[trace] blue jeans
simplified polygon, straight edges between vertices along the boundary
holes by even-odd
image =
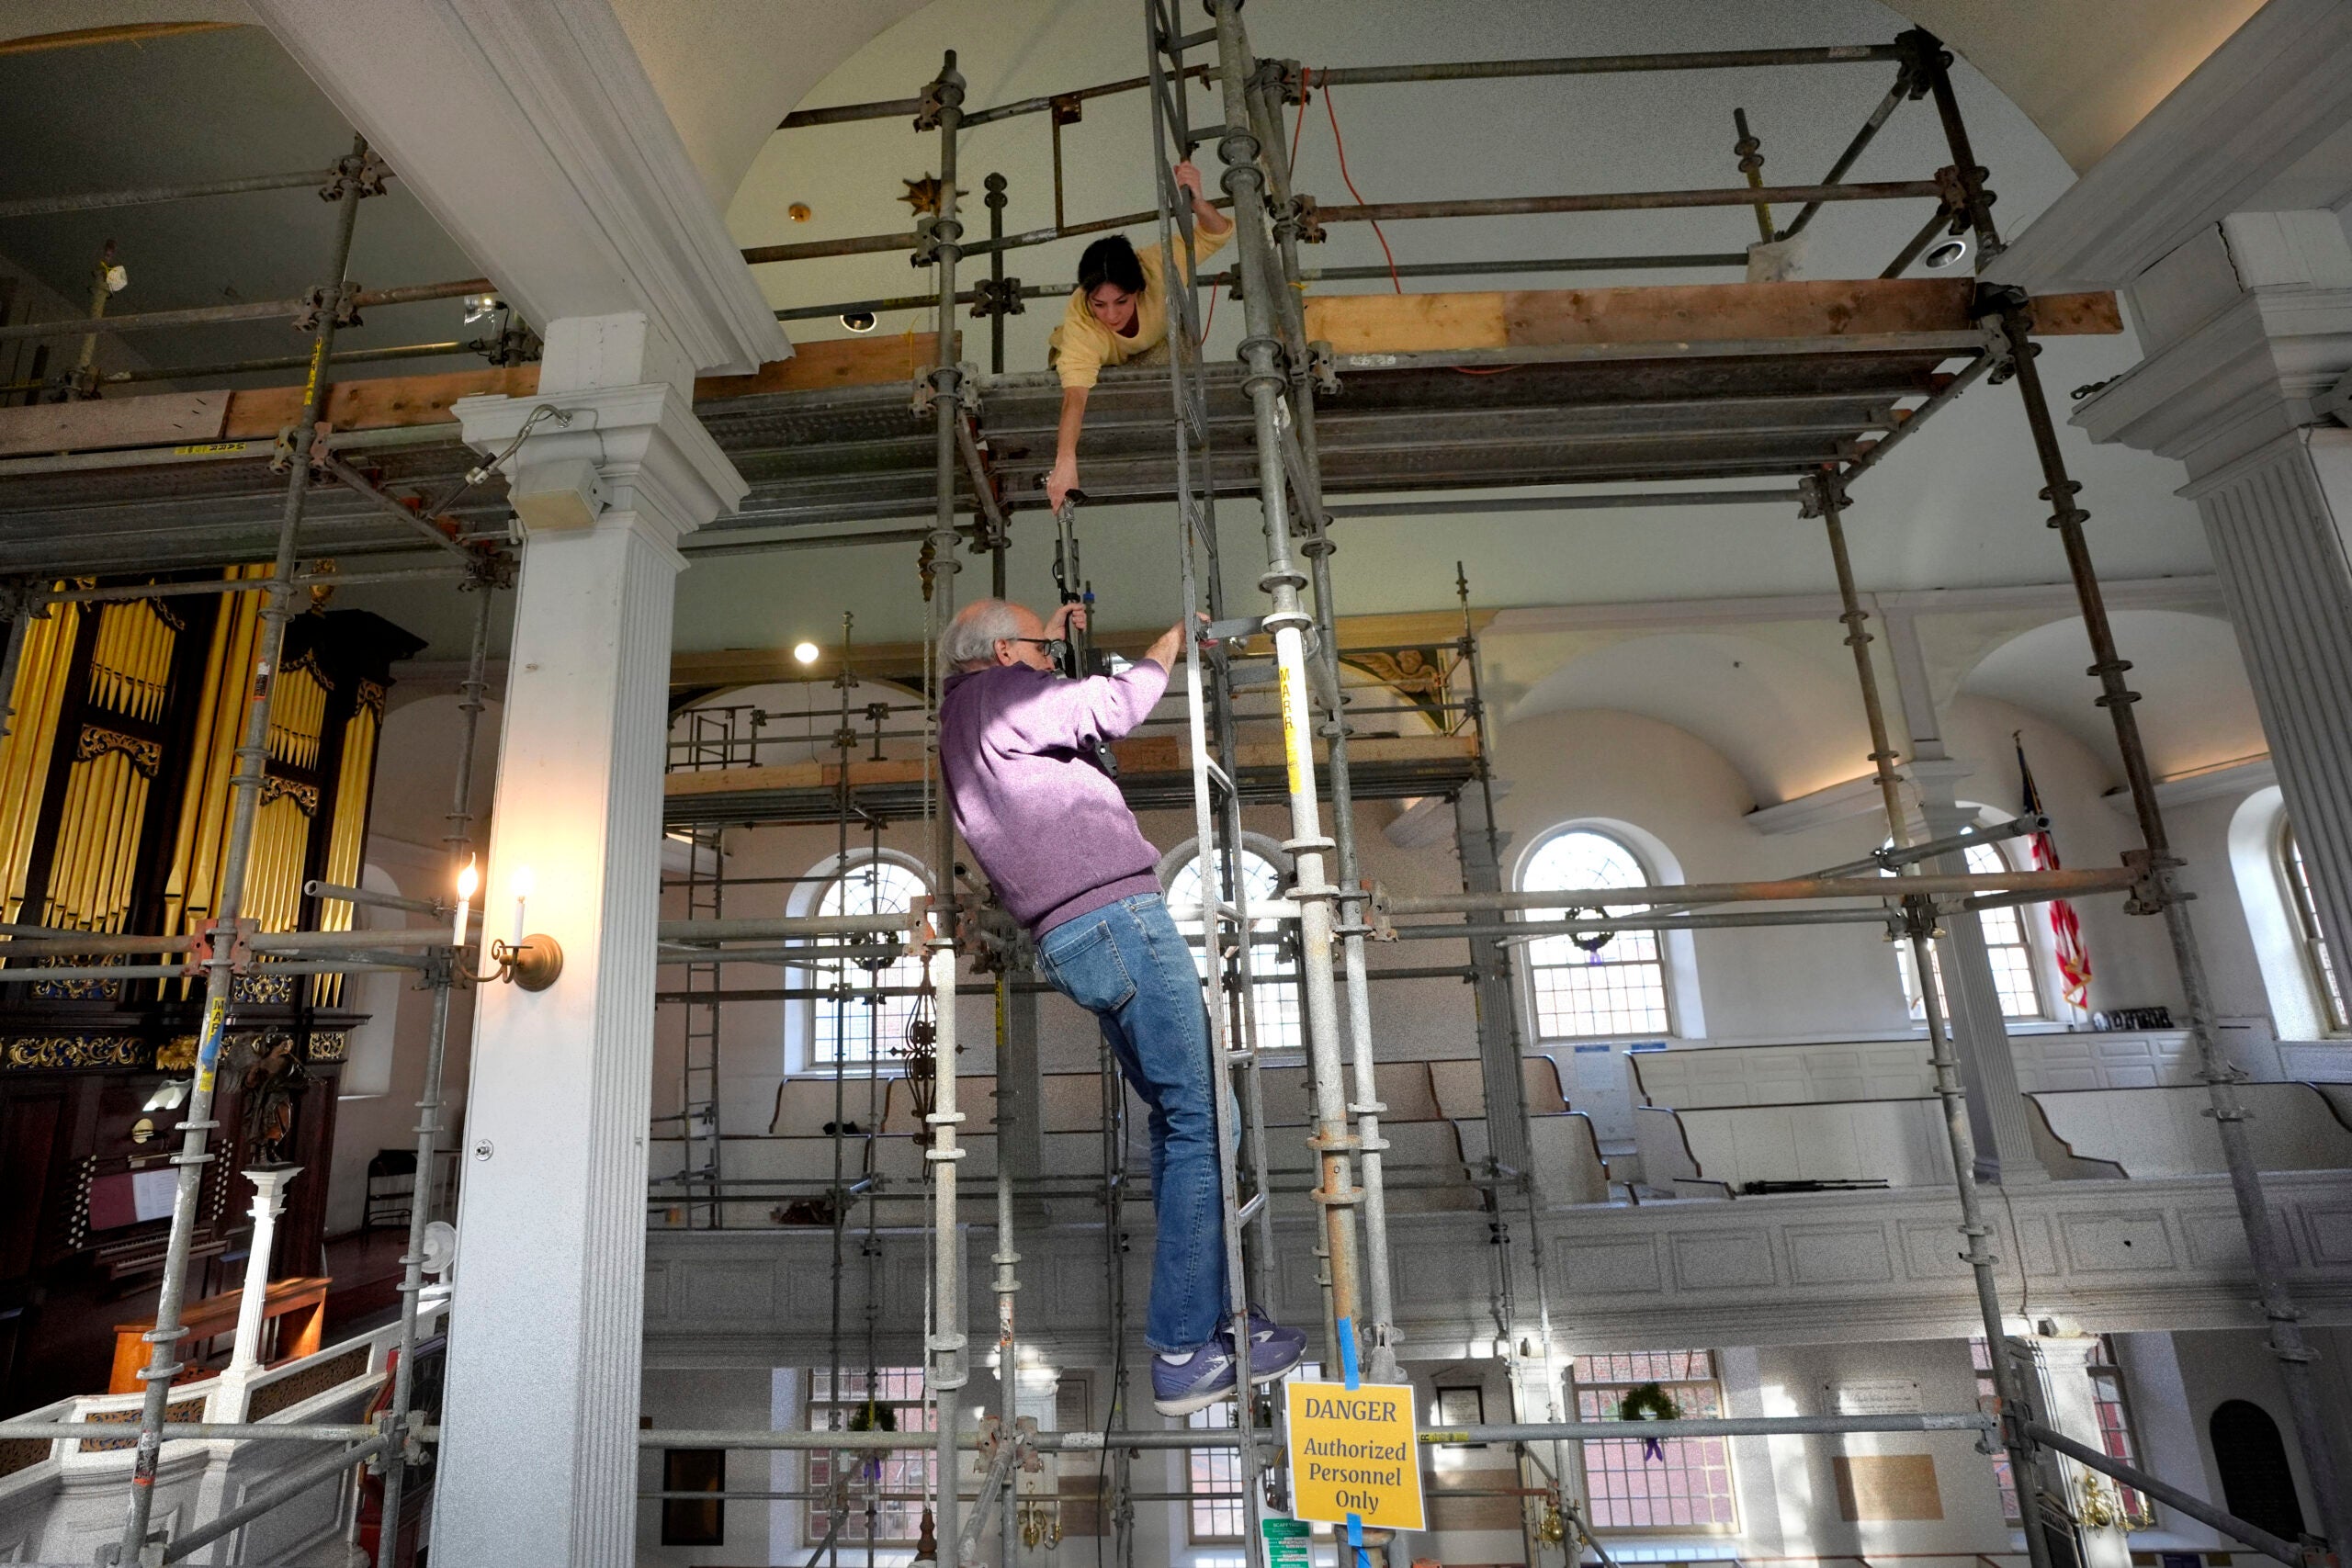
[[[1194,959],[1158,894],[1139,894],[1061,923],[1042,934],[1037,942],[1044,975],[1056,989],[1095,1014],[1120,1069],[1149,1109],[1150,1168],[1158,1232],[1145,1339],[1155,1351],[1188,1352],[1207,1342],[1219,1329],[1227,1310],[1227,1282],[1209,1028]]]

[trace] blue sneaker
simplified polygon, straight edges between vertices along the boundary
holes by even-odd
[[[1306,1332],[1280,1325],[1253,1304],[1248,1309],[1250,1330],[1250,1377],[1253,1383],[1268,1382],[1284,1376],[1301,1361],[1306,1347]]]
[[[1229,1338],[1220,1332],[1181,1361],[1170,1361],[1163,1354],[1155,1354],[1150,1360],[1155,1408],[1163,1416],[1185,1416],[1235,1394],[1237,1362],[1229,1348]]]

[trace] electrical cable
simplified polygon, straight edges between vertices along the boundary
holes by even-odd
[[[1339,168],[1347,189],[1361,206],[1370,205],[1353,185],[1346,164],[1343,140],[1336,116],[1335,101],[1328,82],[1329,66],[1325,66],[1322,91],[1333,132]],[[1394,257],[1380,224],[1374,220],[1371,226],[1386,259],[1392,284],[1396,293],[1404,293]]]
[[[1347,189],[1360,205],[1370,205],[1353,185],[1345,159],[1343,138],[1337,118],[1333,96],[1328,85],[1329,66],[1324,68],[1324,83],[1322,92],[1332,128],[1339,168]],[[1384,253],[1393,287],[1398,295],[1404,293],[1393,254],[1378,221],[1373,220],[1371,227]],[[1474,376],[1489,376],[1504,374],[1520,367],[1514,365],[1490,368],[1453,367],[1457,373]],[[1295,168],[1295,139],[1293,167]],[[1303,128],[1304,107],[1302,104],[1301,119]]]

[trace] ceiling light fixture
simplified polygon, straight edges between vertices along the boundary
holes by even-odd
[[[875,331],[877,320],[872,311],[860,311],[843,312],[839,318],[842,326],[854,334],[865,334]]]
[[[1955,236],[1939,243],[1928,252],[1924,263],[1928,269],[1940,270],[1947,269],[1965,260],[1970,253],[1970,245],[1966,239]]]
[[[797,661],[804,665],[813,664],[820,657],[821,651],[820,646],[811,641],[803,640],[797,643],[793,649],[793,655]]]
[[[463,299],[464,310],[463,324],[469,325],[491,317],[503,308],[501,300],[495,293],[481,293],[465,296]]]

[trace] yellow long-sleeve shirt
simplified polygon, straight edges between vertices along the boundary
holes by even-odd
[[[1135,333],[1131,335],[1115,333],[1094,320],[1082,290],[1074,290],[1068,300],[1064,321],[1052,333],[1056,367],[1064,389],[1094,387],[1102,366],[1122,364],[1139,357],[1164,344],[1168,333],[1168,298],[1165,281],[1170,262],[1168,248],[1157,245],[1137,248],[1137,260],[1145,277],[1145,288],[1136,299]],[[1234,231],[1231,227],[1216,235],[1195,227],[1195,267],[1230,243]],[[1171,237],[1170,246],[1181,247],[1181,237]]]

